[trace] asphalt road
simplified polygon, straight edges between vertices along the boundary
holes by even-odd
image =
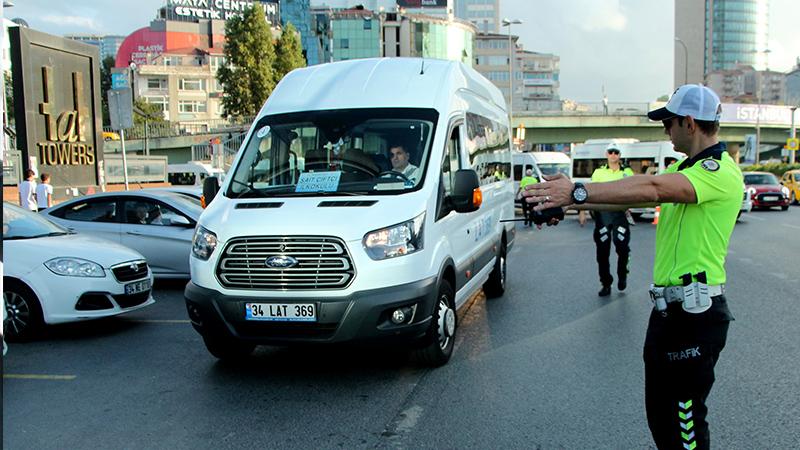
[[[54,327],[38,342],[12,345],[3,362],[3,447],[8,449],[119,448],[543,448],[653,448],[644,416],[642,346],[650,306],[646,294],[652,270],[654,226],[642,222],[632,229],[632,269],[628,290],[600,300],[590,225],[581,229],[572,215],[564,224],[543,230],[519,229],[517,245],[509,256],[509,285],[505,297],[488,302],[481,294],[462,312],[455,354],[447,366],[433,370],[422,368],[401,352],[349,347],[260,348],[246,365],[225,365],[214,360],[186,319],[181,283],[158,283],[153,307],[133,314],[104,321]],[[736,318],[717,368],[717,381],[709,401],[713,446],[727,449],[796,448],[800,438],[800,341],[799,336],[800,206],[789,210],[748,213],[736,227],[728,260],[728,301]]]

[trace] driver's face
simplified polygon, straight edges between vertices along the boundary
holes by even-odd
[[[408,153],[401,147],[394,147],[390,149],[392,168],[402,170],[408,165],[409,157]]]

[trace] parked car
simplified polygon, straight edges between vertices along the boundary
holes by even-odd
[[[788,210],[789,204],[790,190],[786,187],[781,185],[777,178],[774,174],[767,172],[744,172],[744,182],[751,197],[754,209],[767,208],[776,206],[780,206],[783,211]]]
[[[44,325],[106,317],[134,311],[154,303],[151,293],[152,275],[142,255],[121,245],[87,234],[77,234],[49,221],[43,216],[4,202],[3,209],[3,246],[5,261],[3,277],[3,300],[7,316],[4,320],[4,337],[10,340],[25,339],[35,335]]]
[[[800,204],[800,170],[792,170],[785,172],[781,179],[781,184],[785,187],[790,191],[790,203],[795,205]]]
[[[189,278],[189,257],[194,227],[203,210],[197,201],[176,193],[146,189],[142,190],[104,193],[81,197],[60,204],[41,213],[53,221],[78,232],[88,233],[108,239],[133,249],[145,256],[156,278]]]
[[[743,200],[737,218],[741,217],[741,213],[748,213],[752,211],[753,206],[753,202],[749,191],[746,185],[743,184]]]
[[[104,131],[102,132],[103,140],[106,141],[118,141],[120,140],[120,136],[118,133],[111,131]]]

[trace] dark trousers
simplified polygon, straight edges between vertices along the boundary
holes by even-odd
[[[523,197],[522,204],[522,208],[524,219],[524,225],[533,225],[533,209],[535,205],[531,203],[526,202]]]
[[[645,367],[645,400],[648,424],[658,449],[692,449],[700,450],[710,448],[709,426],[706,420],[707,410],[706,402],[715,379],[714,368],[720,353],[725,346],[729,324],[732,319],[724,296],[714,297],[712,308],[702,314],[693,314],[683,311],[680,303],[669,304],[666,316],[654,309],[651,314],[643,352]]]
[[[617,276],[621,279],[627,279],[630,248],[630,229],[628,223],[614,222],[607,225],[597,221],[594,231],[594,239],[596,246],[596,257],[598,265],[600,281],[603,286],[610,286],[613,282],[613,278],[610,272],[610,255],[611,245],[613,241],[618,258],[617,261]]]

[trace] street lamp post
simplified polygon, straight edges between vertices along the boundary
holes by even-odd
[[[794,106],[790,108],[791,110],[791,125],[790,136],[793,140],[796,138],[795,117],[795,113],[799,106]],[[790,151],[790,164],[794,164],[796,160],[797,149],[794,151]]]
[[[688,50],[686,44],[680,38],[676,37],[675,36],[675,41],[680,44],[683,48],[684,52],[684,62],[685,60],[684,69],[684,84],[688,84]]]
[[[513,107],[514,85],[514,50],[512,42],[511,24],[522,24],[523,22],[518,19],[502,19],[502,26],[508,26],[508,36],[509,58],[509,117],[511,126],[513,126]]]

